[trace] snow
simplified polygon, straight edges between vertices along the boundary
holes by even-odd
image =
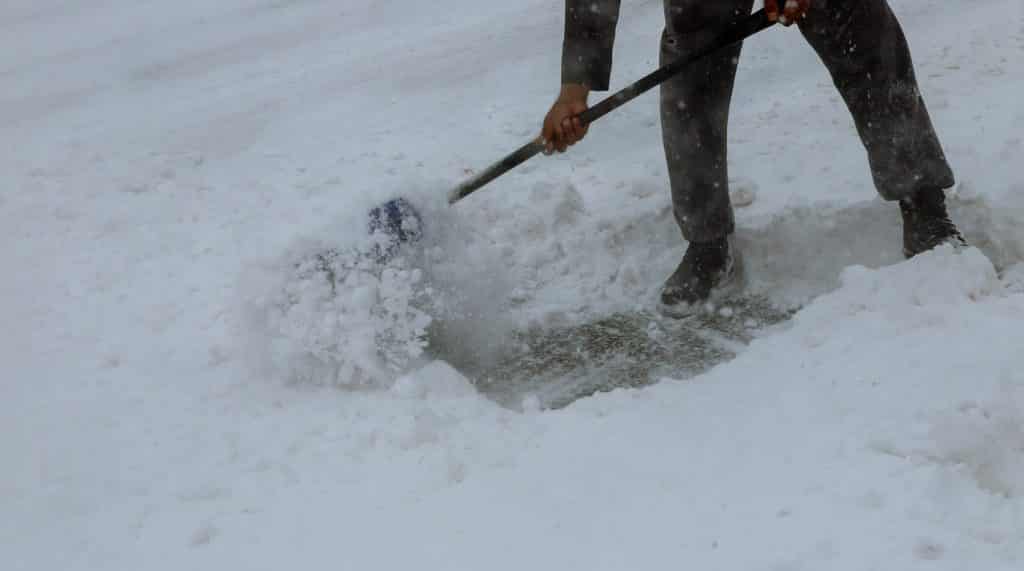
[[[456,363],[499,353],[512,330],[558,325],[648,306],[684,247],[670,215],[654,96],[647,95],[593,126],[588,139],[563,156],[536,159],[450,210],[443,205],[446,190],[532,137],[557,88],[562,19],[558,2],[380,1],[67,2],[10,0],[0,24],[0,313],[6,326],[0,334],[0,548],[6,569],[260,569],[318,567],[353,569],[1020,569],[1024,558],[1024,367],[1019,330],[1024,315],[1024,142],[1024,6],[1017,0],[983,0],[967,14],[935,0],[893,2],[911,43],[924,96],[958,177],[952,212],[978,249],[944,249],[901,262],[898,212],[875,198],[863,150],[827,74],[794,30],[769,30],[746,45],[731,120],[733,192],[750,199],[736,214],[750,288],[798,311],[789,323],[763,331],[733,359],[694,378],[596,395],[553,411],[535,394],[511,410],[483,397]],[[350,296],[333,300],[293,265],[314,251],[361,247],[368,207],[400,193],[421,203],[430,237],[394,274],[353,273]],[[656,62],[661,3],[623,2],[613,89],[647,73]],[[299,304],[284,311],[277,296],[292,287]],[[427,308],[414,302],[420,286],[435,288]],[[384,335],[390,359],[372,351]]]

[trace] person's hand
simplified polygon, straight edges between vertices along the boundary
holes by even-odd
[[[562,86],[559,96],[545,117],[542,130],[542,136],[546,144],[545,153],[550,154],[555,151],[562,152],[582,139],[586,135],[588,128],[577,116],[588,108],[587,101],[589,90],[586,86],[577,84],[567,84]]]
[[[765,0],[765,11],[770,21],[778,21],[784,25],[789,26],[805,16],[810,7],[812,0]],[[780,5],[782,5],[782,9],[780,11]]]

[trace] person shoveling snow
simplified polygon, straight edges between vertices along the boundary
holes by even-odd
[[[563,152],[584,137],[590,124],[654,87],[661,85],[661,123],[675,218],[689,244],[680,264],[661,289],[659,310],[672,317],[688,316],[739,284],[738,254],[732,241],[735,225],[728,187],[726,135],[731,94],[743,40],[778,23],[797,25],[829,70],[854,119],[869,160],[876,189],[884,199],[898,202],[903,218],[903,253],[908,258],[945,243],[966,244],[947,212],[944,194],[955,182],[918,88],[906,39],[886,0],[790,0],[783,6],[776,0],[767,1],[764,9],[750,15],[753,0],[665,0],[666,25],[661,44],[662,67],[593,106],[588,106],[589,92],[608,90],[620,0],[566,0],[561,92],[545,117],[540,136],[452,190],[448,203],[453,204],[541,152]],[[322,294],[322,315],[336,315],[347,327],[358,313],[370,334],[359,334],[388,347],[381,367],[371,358],[360,368],[368,378],[386,376],[373,371],[398,370],[423,347],[431,313],[417,308],[420,288],[429,288],[419,269],[404,266],[417,255],[408,246],[432,229],[408,202],[399,198],[372,210],[370,226],[372,249],[368,252],[357,249],[350,255],[318,255],[298,265],[297,282]],[[350,362],[351,343],[338,343],[338,331],[300,327],[301,348],[316,355],[315,363]],[[307,306],[290,302],[296,296],[285,296],[279,321],[287,326]],[[374,308],[401,298],[399,314]],[[353,295],[372,290],[375,295]]]
[[[954,186],[954,178],[919,92],[906,38],[886,0],[787,0],[766,0],[764,9],[769,20],[796,25],[823,61],[854,118],[862,142],[867,151],[875,186],[884,200],[898,201],[903,219],[903,251],[908,258],[947,242],[966,243],[946,212],[944,191]],[[670,314],[685,314],[736,282],[736,253],[730,239],[736,228],[728,190],[726,139],[730,100],[741,47],[737,42],[693,62],[661,85],[661,121],[675,217],[689,246],[679,266],[663,285],[661,305]],[[579,118],[588,110],[588,93],[608,89],[620,0],[566,0],[566,21],[562,63],[562,86],[559,96],[544,119],[542,136],[548,152],[563,152],[587,135],[587,123]],[[754,0],[665,0],[666,27],[661,42],[661,62],[678,60],[707,44],[717,31],[737,24],[750,10]]]

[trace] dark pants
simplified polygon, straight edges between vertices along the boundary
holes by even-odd
[[[800,31],[822,59],[853,116],[860,137],[868,156],[875,185],[882,198],[896,201],[924,188],[950,188],[954,181],[917,86],[909,50],[901,27],[885,0],[813,0],[811,11],[800,24]],[[720,52],[693,65],[661,87],[661,114],[664,146],[668,164],[675,215],[687,241],[710,241],[734,232],[734,220],[728,192],[726,136],[730,103],[740,46]],[[666,26],[662,41],[661,60],[665,64],[708,42],[721,27],[750,13],[753,0],[665,0]]]

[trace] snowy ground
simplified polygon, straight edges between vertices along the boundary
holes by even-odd
[[[732,118],[733,185],[758,196],[738,217],[752,287],[799,311],[789,325],[764,332],[733,360],[695,378],[594,396],[558,410],[499,408],[442,361],[423,363],[388,389],[285,382],[280,355],[255,355],[266,332],[246,328],[252,310],[294,253],[313,243],[342,246],[356,239],[367,206],[400,192],[420,199],[441,228],[433,276],[472,311],[448,324],[468,346],[437,349],[485,352],[511,327],[557,325],[648,305],[684,247],[671,220],[653,96],[646,96],[609,118],[569,155],[535,161],[449,212],[441,204],[449,186],[532,136],[557,87],[561,22],[560,2],[244,0],[162,2],[8,0],[0,24],[0,310],[5,326],[0,334],[0,558],[5,569],[619,569],[1020,569],[1024,563],[1024,372],[1020,328],[1024,320],[1024,105],[1024,7],[1019,0],[980,0],[969,7],[931,0],[893,0],[911,42],[922,88],[959,179],[955,215],[981,250],[939,251],[901,264],[897,212],[874,198],[863,151],[827,75],[795,31],[771,30],[746,45]],[[657,0],[625,0],[618,41],[614,85],[621,86],[653,68],[662,11]]]

